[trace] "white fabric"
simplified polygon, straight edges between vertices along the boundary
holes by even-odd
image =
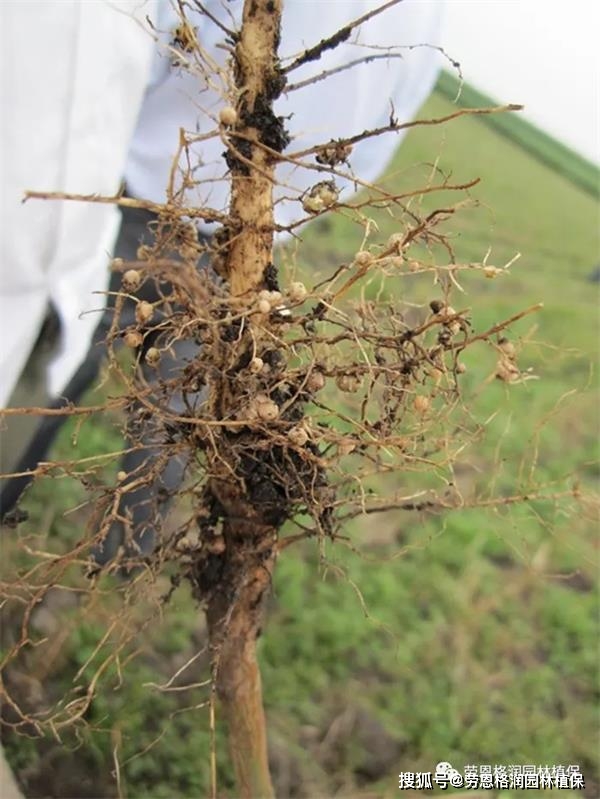
[[[0,269],[0,406],[5,404],[26,361],[50,301],[59,313],[63,329],[62,348],[50,369],[50,390],[58,395],[84,358],[98,314],[81,312],[104,304],[91,293],[106,288],[108,258],[115,236],[119,217],[114,207],[98,204],[33,200],[21,205],[24,189],[113,194],[124,175],[130,191],[138,197],[162,201],[181,128],[203,132],[213,129],[222,101],[219,78],[203,85],[196,76],[172,66],[167,46],[178,18],[167,0],[0,0],[0,105],[4,116],[0,130],[1,196]],[[396,118],[410,120],[430,91],[439,67],[436,51],[422,46],[404,53],[404,58],[357,67],[279,99],[276,110],[281,115],[294,114],[287,124],[294,138],[290,150],[386,124],[393,106]],[[393,45],[437,44],[442,0],[406,0],[363,25],[343,46],[292,72],[292,83],[366,54],[360,44]],[[284,6],[282,56],[295,54],[380,4],[380,0],[287,0]],[[204,166],[195,175],[206,182],[187,200],[225,210],[227,199],[222,141],[213,139],[196,148]],[[356,146],[350,161],[357,176],[371,181],[381,172],[401,137],[396,133]],[[203,47],[218,63],[225,63],[224,34],[212,23],[199,16],[192,19]],[[304,189],[323,178],[282,166],[277,176],[295,189]],[[205,0],[204,5],[230,27],[242,4]],[[296,201],[278,205],[277,221],[284,224],[303,215]],[[147,16],[153,20],[163,45],[157,48],[142,23]]]
[[[431,47],[423,46],[399,50],[403,59],[381,60],[358,66],[281,97],[276,104],[276,113],[291,117],[285,124],[294,139],[287,150],[291,151],[387,124],[393,107],[395,118],[409,122],[431,91],[439,69],[439,53]],[[162,202],[181,128],[202,133],[215,128],[219,109],[224,105],[217,78],[211,87],[189,71],[170,69],[168,52],[163,48],[156,61],[153,81],[148,90],[129,155],[126,179],[132,194]],[[368,21],[343,44],[289,73],[292,84],[367,55],[384,51],[365,49],[365,45],[404,47],[419,45],[439,45],[443,0],[405,0]],[[382,0],[285,0],[280,53],[285,62],[286,56],[296,55],[365,13],[382,5]],[[206,183],[197,190],[187,192],[188,203],[226,210],[228,196],[222,140],[214,138],[194,147],[199,160],[206,165],[193,175]],[[402,133],[392,133],[357,145],[350,160],[355,175],[370,182],[380,174],[402,138]],[[217,27],[199,14],[187,13],[197,30],[200,43],[222,67],[226,62],[227,52],[214,46],[226,37]],[[324,179],[313,171],[294,169],[288,165],[279,165],[277,179],[301,191]],[[276,221],[284,225],[304,215],[298,203],[288,202],[277,206]],[[209,0],[203,5],[229,28],[233,22],[218,0]],[[241,11],[241,2],[226,4],[229,12]],[[163,30],[175,21],[165,16],[162,21]],[[278,196],[291,194],[282,187]]]
[[[90,292],[105,290],[108,278],[107,262],[118,228],[118,212],[113,206],[43,200],[21,201],[25,190],[112,194],[117,191],[123,175],[126,155],[150,72],[155,42],[139,22],[156,12],[156,2],[121,0],[113,6],[103,0],[0,0],[0,105],[2,116],[0,131],[0,265],[2,280],[0,288],[0,407],[7,402],[38,334],[50,302],[59,314],[63,331],[61,350],[49,371],[50,390],[56,394],[64,387],[85,357],[98,313],[79,316],[84,310],[102,307],[104,300]]]

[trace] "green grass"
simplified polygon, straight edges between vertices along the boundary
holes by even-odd
[[[564,176],[576,186],[598,200],[600,194],[600,172],[596,166],[524,119],[520,115],[508,114],[496,114],[482,117],[481,120],[509,139],[552,170]],[[436,88],[437,92],[448,100],[466,108],[498,106],[498,103],[467,84],[461,85],[459,81],[453,74],[444,71],[440,75]]]
[[[395,797],[398,771],[430,771],[443,759],[459,768],[467,764],[580,764],[588,785],[588,797],[598,792],[597,527],[590,505],[565,514],[560,506],[533,501],[521,507],[471,510],[434,518],[394,514],[353,524],[348,531],[364,552],[362,559],[340,546],[327,548],[326,557],[337,569],[323,570],[313,546],[286,551],[277,567],[269,621],[259,648],[279,797]],[[388,186],[413,188],[429,180],[433,161],[457,183],[481,177],[471,194],[475,204],[445,224],[459,261],[481,261],[491,244],[490,264],[503,265],[519,251],[522,257],[501,280],[485,281],[474,275],[463,280],[474,326],[479,331],[522,308],[543,301],[543,312],[518,324],[517,334],[530,337],[520,356],[521,367],[531,367],[541,379],[510,388],[493,382],[473,403],[473,415],[481,421],[496,413],[483,442],[465,456],[465,478],[484,489],[489,483],[492,460],[498,464],[497,492],[527,491],[531,464],[536,461],[536,479],[568,488],[576,477],[586,489],[597,486],[598,381],[590,366],[598,354],[597,288],[586,279],[598,261],[597,206],[589,194],[477,118],[461,118],[441,128],[414,128],[389,169]],[[139,665],[128,668],[120,691],[108,687],[94,704],[89,722],[104,731],[87,731],[77,752],[66,754],[55,743],[9,742],[9,756],[18,768],[45,774],[43,757],[51,759],[57,780],[70,769],[87,774],[89,784],[66,787],[63,796],[90,795],[108,784],[115,741],[121,741],[121,760],[142,751],[166,728],[157,746],[123,766],[121,776],[130,799],[205,796],[208,782],[209,744],[207,709],[180,711],[200,701],[202,692],[181,696],[154,692],[143,684],[167,679],[204,641],[199,613],[182,587],[164,621],[144,637]],[[361,229],[338,215],[308,228],[300,268],[326,261],[333,269],[359,248]],[[53,530],[76,540],[73,520],[59,514],[69,495],[47,483],[32,493],[30,508]],[[62,659],[65,666],[80,665],[101,632],[92,626],[75,631]],[[483,344],[469,355],[465,389],[478,386],[494,367],[494,353]],[[387,290],[423,302],[432,294],[431,279],[391,280]],[[87,454],[115,443],[86,423],[78,446]],[[423,118],[443,115],[453,108],[443,96],[435,95],[421,112]],[[222,795],[233,795],[223,743],[219,736]],[[448,193],[427,196],[421,208],[431,210],[457,198]],[[396,231],[394,221],[379,213],[381,239]],[[71,450],[67,431],[57,446],[63,455]]]

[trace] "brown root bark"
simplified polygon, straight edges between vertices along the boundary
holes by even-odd
[[[256,642],[262,626],[264,598],[268,592],[275,560],[277,529],[263,517],[267,514],[258,497],[249,495],[243,475],[235,475],[235,458],[228,449],[225,433],[220,446],[210,455],[211,491],[219,504],[225,547],[222,553],[219,578],[207,597],[207,616],[213,660],[213,673],[222,713],[227,722],[230,748],[239,796],[243,799],[271,799],[274,795],[268,767],[266,724],[263,706],[260,674],[256,654]],[[227,160],[231,175],[231,197],[228,221],[223,231],[220,271],[229,283],[232,300],[243,305],[252,303],[258,290],[265,286],[265,273],[272,261],[274,159],[271,151],[283,149],[287,142],[283,122],[274,115],[272,105],[284,84],[277,58],[282,0],[245,0],[242,27],[235,51],[237,99],[235,124],[229,134]],[[214,381],[212,405],[225,415],[237,387],[228,381],[225,369],[220,381]],[[257,342],[262,332],[255,329],[252,341]],[[245,345],[243,337],[237,345],[242,351]],[[260,144],[269,146],[270,155]]]
[[[282,149],[287,142],[281,121],[273,115],[272,104],[284,85],[277,59],[282,4],[281,0],[247,0],[244,4],[242,29],[235,52],[236,62],[236,82],[239,93],[237,108],[238,122],[232,135],[229,163],[232,177],[232,190],[230,208],[231,229],[224,268],[225,275],[230,283],[232,296],[246,296],[261,285],[265,268],[271,259],[273,243],[273,198],[274,164],[272,156],[255,143],[264,143],[275,149]]]
[[[239,796],[243,799],[270,799],[274,796],[268,764],[266,724],[262,698],[261,678],[256,653],[256,643],[262,627],[264,600],[270,587],[272,570],[275,562],[274,548],[267,549],[262,555],[251,551],[248,542],[251,524],[243,531],[230,524],[225,527],[226,559],[221,585],[225,592],[214,593],[208,604],[207,616],[213,659],[213,675],[222,712],[228,727],[229,747]]]

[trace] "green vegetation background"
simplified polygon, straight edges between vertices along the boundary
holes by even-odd
[[[398,771],[432,771],[439,760],[447,760],[460,769],[466,764],[580,764],[591,796],[598,796],[598,665],[597,526],[590,512],[566,516],[546,504],[533,501],[523,508],[496,511],[472,510],[435,518],[394,514],[357,524],[349,530],[366,555],[362,559],[336,546],[326,553],[359,587],[369,612],[367,618],[351,582],[322,571],[314,545],[285,552],[278,564],[268,623],[261,642],[260,653],[276,780],[280,797],[391,797],[397,795]],[[509,277],[490,282],[474,276],[464,281],[477,330],[540,300],[545,310],[516,329],[532,338],[520,357],[521,367],[532,367],[541,379],[510,388],[493,382],[479,395],[472,412],[480,421],[497,414],[463,474],[466,486],[487,488],[493,460],[499,465],[495,490],[508,494],[527,489],[529,469],[537,456],[537,479],[554,481],[558,490],[572,485],[574,471],[585,488],[597,485],[598,394],[590,364],[598,357],[598,286],[589,279],[598,262],[598,206],[592,197],[478,118],[462,118],[442,127],[418,128],[409,133],[389,171],[389,187],[426,185],[433,161],[456,182],[482,178],[472,195],[482,206],[464,210],[450,225],[459,259],[481,262],[491,244],[490,264],[500,265],[522,252]],[[128,799],[179,799],[206,796],[209,764],[208,714],[204,709],[173,713],[203,700],[205,688],[182,696],[159,693],[142,684],[167,679],[204,641],[200,617],[183,586],[175,595],[163,624],[150,631],[119,692],[109,686],[95,703],[88,720],[93,727],[68,754],[56,742],[8,741],[9,757],[36,796],[114,796],[112,751],[118,739],[123,760],[141,751],[164,731],[158,744],[123,766],[121,777]],[[317,262],[324,272],[346,259],[358,248],[361,232],[347,220],[337,216],[307,228],[301,268],[311,271]],[[61,512],[75,503],[65,482],[49,481],[33,490],[26,505],[49,533],[78,537],[77,522]],[[89,619],[76,630],[64,654],[64,664],[83,663],[102,631],[102,619]],[[494,354],[484,344],[467,358],[467,385],[478,386],[494,367]],[[77,446],[86,454],[119,445],[104,428],[85,424]],[[391,284],[413,301],[427,300],[431,280]],[[421,112],[423,118],[451,112],[449,100],[436,93]],[[219,735],[222,796],[233,796],[223,741]],[[438,207],[457,198],[438,194],[428,198],[424,207]],[[73,454],[69,430],[62,432],[58,452]],[[383,239],[394,230],[391,218],[377,216]],[[198,668],[192,679],[207,677]]]

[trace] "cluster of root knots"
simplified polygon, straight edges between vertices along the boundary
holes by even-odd
[[[236,434],[225,432],[219,436],[212,474],[203,498],[198,516],[199,546],[194,554],[189,574],[195,595],[204,601],[209,601],[214,592],[230,582],[232,562],[244,568],[271,558],[281,525],[298,513],[307,513],[314,518],[319,528],[327,532],[331,520],[332,496],[317,445],[307,437],[286,437],[277,428],[297,430],[288,418],[276,420],[275,429],[262,423],[249,424]]]

